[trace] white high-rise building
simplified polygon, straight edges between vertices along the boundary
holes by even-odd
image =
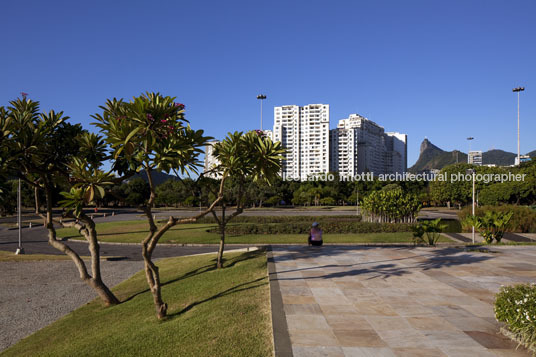
[[[402,173],[407,171],[407,134],[403,134],[396,132],[386,132],[385,135],[386,147],[386,151],[387,171],[391,173]]]
[[[302,180],[306,180],[309,177],[316,174],[327,173],[329,169],[329,105],[325,104],[310,104],[302,107],[294,105],[274,107],[274,120],[273,141],[280,141],[287,150],[287,154],[282,164],[282,173],[283,177]]]
[[[273,141],[273,131],[271,130],[262,130],[262,133],[271,140]]]
[[[469,151],[468,156],[468,163],[471,164],[479,166],[482,166],[482,151]]]
[[[213,169],[220,164],[220,163],[213,154],[214,147],[212,147],[220,141],[215,140],[211,140],[213,141],[208,142],[205,147],[204,170],[205,176],[216,179],[222,178],[220,174],[215,172],[209,172]]]
[[[407,167],[407,135],[398,133],[385,133],[384,128],[372,121],[358,114],[352,114],[346,119],[340,120],[336,129],[330,131],[331,158],[330,171],[339,172],[340,177],[351,177],[359,173],[368,172],[379,174],[405,172]]]

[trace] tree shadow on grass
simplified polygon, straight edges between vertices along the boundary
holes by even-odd
[[[211,259],[213,263],[202,266],[173,279],[164,281],[163,280],[161,284],[162,288],[170,284],[192,277],[211,271],[216,270],[216,259]],[[230,264],[224,266],[224,270],[232,267],[238,263],[253,259],[264,253],[264,250],[260,249],[253,251],[244,253],[240,255],[229,260]],[[138,296],[151,290],[148,288],[133,294],[127,298],[121,301],[122,303],[127,302]]]
[[[264,254],[266,248],[262,247],[255,250],[246,252],[240,255],[230,259],[225,259],[225,255],[224,254],[223,265],[223,269],[230,268],[241,262],[243,262],[249,260],[254,259]],[[216,258],[212,260],[216,265],[217,259],[217,258]]]
[[[204,303],[226,296],[232,294],[252,289],[263,286],[268,284],[267,277],[260,277],[260,278],[247,282],[239,284],[223,291],[212,296],[206,298],[202,300],[194,302],[190,304],[184,308],[174,313],[168,315],[168,319],[172,319],[180,315],[189,311],[193,308]],[[258,284],[254,284],[263,280],[267,281]]]

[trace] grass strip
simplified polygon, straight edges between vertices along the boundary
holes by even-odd
[[[152,296],[148,290],[144,273],[140,272],[113,289],[123,304],[106,308],[97,300],[85,305],[45,328],[24,339],[4,352],[1,356],[131,356],[136,355],[153,356],[269,356],[273,354],[269,295],[265,251],[259,250],[251,252],[226,254],[226,269],[215,270],[215,255],[207,255],[162,259],[157,262],[163,283],[162,296],[169,306],[168,312],[170,316],[164,321],[158,321],[155,317]]]

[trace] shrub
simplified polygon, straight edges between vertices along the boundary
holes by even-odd
[[[411,224],[397,224],[362,222],[347,222],[325,221],[318,220],[320,226],[324,233],[336,234],[355,233],[386,233],[407,232],[411,232]],[[225,232],[231,235],[262,234],[307,234],[311,227],[310,219],[306,221],[289,223],[266,223],[262,224],[246,223],[229,226]],[[216,227],[208,231],[211,232],[218,232]]]
[[[378,191],[374,191],[363,199],[362,207],[366,215],[367,220],[374,222],[390,222],[394,223],[407,222],[414,222],[417,215],[422,206],[416,195],[403,192],[400,188],[391,189]]]
[[[514,212],[498,212],[488,211],[482,216],[469,216],[465,219],[465,223],[470,226],[474,226],[479,231],[486,243],[491,244],[495,239],[498,243],[502,240],[505,230],[507,229],[512,216]]]
[[[441,223],[441,218],[438,218],[434,220],[424,220],[412,227],[414,239],[414,243],[426,243],[431,246],[435,245],[439,239],[441,232],[448,226]],[[426,234],[426,239],[423,238],[424,234]]]
[[[502,287],[496,296],[495,307],[495,315],[497,320],[505,323],[509,331],[514,334],[517,340],[526,347],[533,350],[536,348],[536,285],[522,284],[519,285]]]
[[[503,206],[483,206],[475,208],[475,215],[479,217],[483,217],[487,211],[505,213],[512,211],[513,213],[508,228],[504,231],[509,232],[536,233],[536,212],[530,208],[525,206],[505,205]],[[471,225],[468,221],[468,217],[472,215],[471,206],[468,206],[458,213],[459,218],[462,223],[463,232],[471,232]]]

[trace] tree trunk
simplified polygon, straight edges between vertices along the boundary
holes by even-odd
[[[143,241],[142,250],[142,255],[144,259],[146,277],[152,294],[155,307],[156,313],[158,319],[163,319],[167,314],[167,304],[163,302],[161,292],[161,285],[159,275],[159,270],[157,266],[152,262],[151,257],[152,251],[149,247],[150,240]]]
[[[89,249],[91,254],[92,266],[92,277],[88,272],[85,264],[78,254],[65,244],[57,240],[56,233],[53,222],[52,211],[52,192],[50,188],[46,186],[45,190],[47,210],[45,223],[48,230],[48,241],[51,246],[64,253],[72,259],[79,271],[80,277],[84,282],[95,290],[106,306],[120,304],[117,298],[102,281],[100,273],[100,263],[99,248],[94,227],[94,223],[86,232],[82,232],[82,226],[77,227],[83,234],[89,242]]]
[[[35,209],[35,214],[40,214],[40,209],[39,194],[38,187],[36,186],[34,186],[34,191]]]
[[[220,240],[218,253],[217,258],[217,267],[218,269],[223,268],[223,258],[225,239],[225,228],[226,224],[225,219],[225,204],[223,204],[222,207],[222,214],[220,226]]]

